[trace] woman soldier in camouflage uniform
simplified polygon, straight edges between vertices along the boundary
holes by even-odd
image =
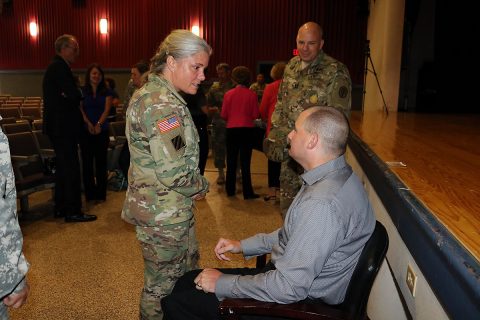
[[[196,268],[199,256],[197,243],[194,230],[193,204],[195,199],[203,197],[208,190],[208,182],[200,173],[198,166],[199,157],[198,136],[193,120],[179,91],[194,95],[205,78],[204,71],[208,64],[212,49],[203,39],[186,30],[174,30],[164,40],[151,60],[150,73],[144,87],[134,92],[127,110],[126,134],[131,155],[128,179],[128,188],[121,218],[136,226],[137,237],[140,243],[144,260],[144,286],[141,299],[140,319],[162,319],[160,299],[170,293],[177,279],[187,271]]]

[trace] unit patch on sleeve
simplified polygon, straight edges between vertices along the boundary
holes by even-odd
[[[168,118],[160,120],[157,122],[157,126],[161,133],[165,133],[168,132],[173,129],[180,127],[180,124],[177,118],[175,115]]]
[[[177,151],[184,147],[185,145],[185,143],[183,139],[179,134],[178,136],[174,137],[171,141],[176,151]]]

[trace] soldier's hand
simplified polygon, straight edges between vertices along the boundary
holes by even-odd
[[[10,294],[3,299],[3,303],[8,307],[17,308],[21,307],[26,301],[28,296],[29,290],[29,286],[27,283],[24,288],[19,292]]]
[[[214,249],[215,254],[219,260],[229,261],[231,260],[227,255],[226,257],[225,253],[229,252],[237,254],[242,252],[241,244],[240,241],[236,240],[232,240],[228,239],[220,238],[217,243]]]

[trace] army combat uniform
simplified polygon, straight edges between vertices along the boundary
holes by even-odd
[[[254,83],[249,86],[249,89],[255,92],[257,96],[258,102],[260,105],[263,95],[266,85],[265,83],[261,84],[257,82]]]
[[[23,238],[18,222],[16,207],[16,197],[15,180],[12,168],[8,140],[0,128],[0,320],[8,319],[8,311],[2,300],[5,296],[22,291],[26,284],[26,274],[29,268],[29,265],[22,252]]]
[[[214,157],[214,164],[215,168],[220,169],[225,169],[226,149],[226,132],[225,121],[220,116],[223,101],[223,97],[226,92],[234,87],[233,82],[229,81],[223,84],[219,82],[214,82],[209,90],[207,94],[207,103],[209,107],[218,107],[218,112],[212,115],[212,145]]]
[[[198,168],[199,154],[199,138],[191,116],[182,97],[163,77],[150,73],[147,83],[135,92],[127,109],[126,134],[131,155],[128,177],[128,188],[122,214],[124,220],[135,225],[138,239],[141,245],[144,261],[144,286],[140,306],[141,319],[162,319],[160,299],[170,293],[177,279],[186,272],[197,267],[199,255],[194,229],[193,201],[191,196],[208,191],[208,182],[200,173]]]
[[[288,155],[287,146],[287,135],[294,127],[295,122],[301,112],[311,106],[332,106],[340,109],[349,117],[351,106],[351,80],[347,67],[340,62],[321,51],[316,59],[303,69],[300,57],[295,57],[290,60],[285,69],[283,80],[279,89],[276,106],[271,118],[272,128],[268,137],[273,137],[283,145],[282,149],[286,152],[282,161],[280,179],[280,208],[283,218],[301,185],[301,180],[298,175],[304,172],[301,166]]]

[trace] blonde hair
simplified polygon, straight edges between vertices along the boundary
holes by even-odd
[[[284,62],[277,62],[272,68],[270,72],[270,75],[273,80],[275,80],[282,79],[286,65],[286,63]]]
[[[212,54],[212,49],[206,41],[187,30],[178,29],[172,31],[163,41],[158,48],[155,54],[151,59],[150,72],[155,73],[161,73],[165,68],[167,57],[171,56],[176,59],[179,59],[192,56],[199,52],[203,51],[210,55]]]

